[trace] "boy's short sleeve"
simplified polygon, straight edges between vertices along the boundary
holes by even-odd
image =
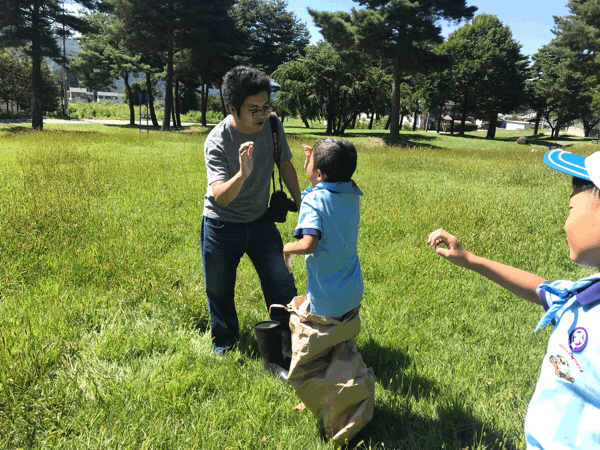
[[[300,209],[298,222],[293,236],[299,239],[304,235],[314,235],[321,238],[323,230],[322,229],[322,222],[318,212],[315,196],[313,195],[306,195],[303,200]]]

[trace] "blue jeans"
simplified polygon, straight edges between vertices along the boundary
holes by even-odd
[[[213,345],[216,354],[222,354],[233,346],[239,338],[239,325],[234,300],[236,273],[241,257],[246,253],[252,262],[259,277],[267,308],[273,304],[288,304],[297,294],[293,276],[289,273],[283,258],[283,243],[278,230],[273,221],[261,218],[249,223],[236,223],[203,217],[201,231],[201,250]],[[280,321],[284,327],[289,323],[289,313],[281,308],[273,308],[270,319]]]

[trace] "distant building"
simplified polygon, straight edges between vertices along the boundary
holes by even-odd
[[[535,129],[535,123],[531,121],[525,120],[521,121],[517,120],[504,120],[502,123],[502,128],[508,130],[531,129]],[[540,122],[541,127],[539,128],[544,128],[544,123]]]
[[[104,102],[119,103],[124,101],[125,93],[117,92],[91,91],[86,88],[70,87],[68,92],[69,94],[69,103],[81,102],[86,103],[96,101],[101,103]]]
[[[68,91],[69,97],[68,99],[70,103],[79,102],[85,103],[89,102],[92,97],[93,99],[93,92],[88,92],[86,88],[70,87]]]
[[[119,103],[123,102],[125,95],[124,93],[118,92],[104,92],[98,91],[97,94],[97,102],[106,102]]]

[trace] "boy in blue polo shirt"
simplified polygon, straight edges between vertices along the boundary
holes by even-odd
[[[530,402],[525,422],[527,449],[572,449],[598,448],[600,444],[600,327],[600,273],[575,281],[560,281],[550,282],[536,275],[477,256],[465,250],[456,237],[441,229],[431,233],[427,242],[436,248],[436,252],[453,263],[479,273],[522,298],[542,305],[546,311],[537,325],[536,331],[552,322],[554,326],[543,362],[536,389]],[[549,167],[572,176],[573,191],[570,201],[570,212],[564,227],[569,244],[571,261],[581,266],[600,268],[600,151],[586,158],[555,148],[546,153],[544,161]]]
[[[291,273],[294,254],[306,255],[307,284],[306,293],[306,300],[310,305],[310,313],[330,317],[340,317],[359,306],[362,298],[363,290],[362,274],[357,252],[357,244],[360,215],[360,197],[363,191],[351,180],[357,164],[357,156],[355,146],[348,140],[323,139],[316,142],[314,148],[304,146],[306,159],[305,170],[312,185],[302,193],[302,202],[294,236],[300,240],[285,244],[283,251],[286,264]]]
[[[355,339],[361,328],[359,312],[363,291],[363,279],[357,251],[361,191],[352,179],[357,163],[357,153],[352,143],[346,140],[323,139],[316,142],[314,148],[304,146],[306,159],[305,170],[312,186],[303,192],[298,222],[294,234],[298,241],[285,244],[283,249],[285,262],[290,272],[294,254],[306,255],[307,284],[305,297],[296,297],[287,307],[290,314],[290,326],[293,331],[292,340],[293,355],[287,380],[305,405],[322,424],[327,438],[338,444],[346,444],[373,418],[375,389],[373,371],[365,365],[355,343]]]

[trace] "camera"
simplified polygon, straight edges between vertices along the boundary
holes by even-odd
[[[292,198],[288,198],[285,192],[281,190],[272,192],[268,209],[269,216],[274,222],[285,223],[288,211],[291,212],[298,212],[295,202]]]

